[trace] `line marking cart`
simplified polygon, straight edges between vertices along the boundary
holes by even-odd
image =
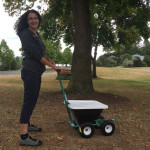
[[[63,86],[61,78],[61,74],[65,74],[64,73],[62,70],[61,72],[57,72],[60,84],[64,99],[64,103],[66,106],[67,111],[69,118],[69,123],[71,126],[72,127],[78,130],[80,134],[83,138],[90,138],[94,133],[95,129],[101,129],[103,135],[108,136],[112,135],[114,133],[115,129],[115,122],[117,122],[113,119],[105,119],[101,114],[103,110],[108,108],[108,106],[98,101],[94,100],[68,100],[65,92]]]

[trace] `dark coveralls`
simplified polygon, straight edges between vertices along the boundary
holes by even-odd
[[[39,61],[43,58],[41,57],[45,57],[45,47],[43,42],[40,36],[38,37],[35,36],[33,32],[28,29],[24,29],[19,35],[21,41],[24,54],[24,57],[22,65],[23,65],[21,72],[21,77],[24,83],[24,99],[21,112],[20,119],[20,123],[29,123],[30,121],[30,117],[32,114],[32,113],[37,101],[40,89],[41,83],[41,76],[45,70],[45,65],[44,65]]]

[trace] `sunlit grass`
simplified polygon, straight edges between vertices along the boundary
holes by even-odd
[[[95,80],[93,80],[95,90],[97,91],[104,92],[108,92],[120,95],[125,96],[129,98],[135,102],[142,101],[147,102],[145,103],[150,104],[149,98],[150,92],[150,68],[127,68],[108,68],[100,67],[98,68],[97,69],[97,74],[99,78]]]

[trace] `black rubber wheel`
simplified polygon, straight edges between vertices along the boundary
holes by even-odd
[[[104,121],[101,126],[101,130],[103,134],[103,135],[108,136],[112,135],[113,134],[115,130],[115,126],[113,122],[109,121]]]
[[[91,123],[84,123],[79,126],[79,131],[80,135],[84,138],[90,138],[94,133],[94,128]]]

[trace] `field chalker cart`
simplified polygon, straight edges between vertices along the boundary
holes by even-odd
[[[101,116],[103,109],[107,109],[108,107],[108,106],[95,100],[68,100],[65,92],[63,86],[61,78],[61,74],[62,74],[66,73],[62,71],[60,72],[58,72],[58,77],[63,95],[64,97],[64,103],[65,103],[69,118],[69,122],[71,126],[72,127],[78,130],[80,134],[83,138],[89,138],[94,134],[94,130],[97,129],[101,129],[103,135],[108,136],[112,135],[114,133],[115,129],[115,122],[117,122],[113,119],[105,119],[105,118]]]

